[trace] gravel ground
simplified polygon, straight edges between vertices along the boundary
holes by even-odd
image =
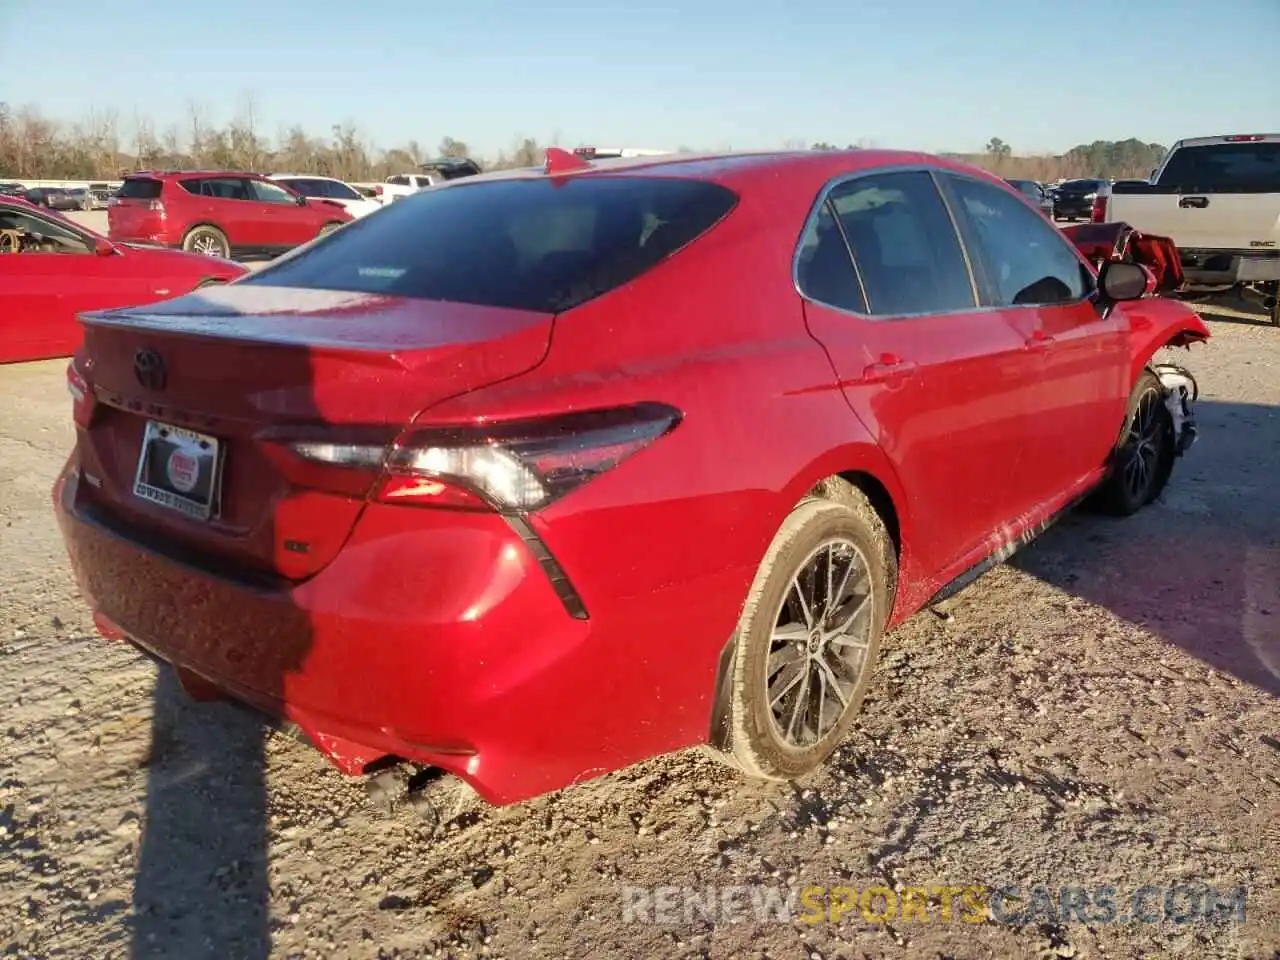
[[[828,770],[792,788],[746,783],[700,755],[669,757],[516,808],[486,809],[454,782],[435,788],[447,824],[434,839],[410,808],[383,815],[314,753],[229,706],[188,703],[168,675],[125,647],[97,639],[70,577],[49,507],[49,486],[72,439],[61,361],[0,367],[0,878],[0,946],[7,957],[291,957],[928,957],[1280,957],[1280,709],[1280,333],[1235,310],[1212,307],[1213,343],[1178,356],[1202,378],[1201,441],[1178,466],[1164,501],[1125,522],[1075,515],[951,602],[946,617],[924,612],[889,637],[865,713]],[[1124,924],[1055,917],[1053,904],[1032,899],[1029,923],[945,921],[935,893],[928,917],[870,922],[855,908],[837,924],[753,915],[738,923],[728,911],[627,916],[628,888],[664,886],[718,890],[755,885],[749,896],[787,895],[808,886],[910,887],[1116,887],[1122,915],[1134,890],[1195,883],[1248,890],[1244,922],[1161,921],[1162,892],[1146,901],[1156,920]]]

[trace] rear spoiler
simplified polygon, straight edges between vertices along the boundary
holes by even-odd
[[[1108,261],[1117,261],[1134,263],[1147,267],[1155,277],[1154,293],[1161,294],[1171,293],[1181,287],[1184,280],[1179,252],[1173,238],[1142,233],[1125,222],[1110,222],[1072,225],[1061,228],[1064,235],[1097,267]]]

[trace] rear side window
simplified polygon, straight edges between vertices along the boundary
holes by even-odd
[[[703,181],[660,178],[583,176],[559,180],[541,178],[482,181],[417,193],[383,209],[378,216],[357,220],[321,242],[246,279],[253,284],[360,292],[549,312],[565,311],[634,279],[711,228],[735,206],[737,195],[723,186]]]
[[[116,195],[119,199],[131,199],[150,200],[157,199],[161,196],[162,188],[162,182],[151,178],[129,178],[124,180]]]
[[[856,262],[870,313],[880,315],[938,313],[973,308],[976,304],[969,270],[956,232],[933,178],[926,170],[866,176],[843,183],[831,191],[829,199]]]
[[[1173,152],[1158,179],[1159,185],[1179,187],[1184,190],[1211,192],[1280,192],[1280,142],[1242,142],[1183,147]]]
[[[806,233],[797,256],[797,284],[802,295],[817,302],[840,309],[863,313],[867,310],[853,262],[829,201],[824,202]]]
[[[244,181],[235,177],[212,177],[210,178],[192,178],[181,181],[180,185],[186,192],[199,196],[218,199],[247,200],[251,199]]]

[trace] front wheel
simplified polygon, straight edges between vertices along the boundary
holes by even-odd
[[[756,576],[735,633],[730,710],[730,740],[722,757],[749,774],[769,780],[790,780],[806,774],[823,763],[838,746],[860,709],[873,671],[896,580],[896,556],[882,520],[861,492],[844,483],[837,499],[806,499],[794,508],[775,537]]]
[[[337,221],[333,221],[325,224],[321,227],[317,235],[317,238],[322,238],[332,233],[343,226],[343,223]]]
[[[1165,391],[1159,379],[1149,370],[1144,370],[1132,391],[1121,437],[1113,453],[1108,475],[1098,490],[1097,505],[1108,513],[1119,516],[1131,515],[1156,499],[1168,483],[1177,453],[1173,418],[1165,402]]]

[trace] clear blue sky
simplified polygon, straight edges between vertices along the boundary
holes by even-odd
[[[127,128],[136,110],[152,117],[158,130],[185,119],[188,101],[200,101],[214,120],[226,121],[251,94],[265,133],[295,121],[317,135],[348,119],[382,148],[416,139],[430,151],[445,134],[467,142],[478,155],[491,155],[519,134],[562,143],[665,148],[777,147],[790,138],[942,150],[978,149],[996,135],[1021,152],[1062,151],[1080,142],[1133,136],[1166,144],[1182,136],[1280,129],[1280,0],[816,0],[552,0],[481,0],[476,4],[323,0],[110,0],[0,0],[0,98],[67,122],[114,107]]]

